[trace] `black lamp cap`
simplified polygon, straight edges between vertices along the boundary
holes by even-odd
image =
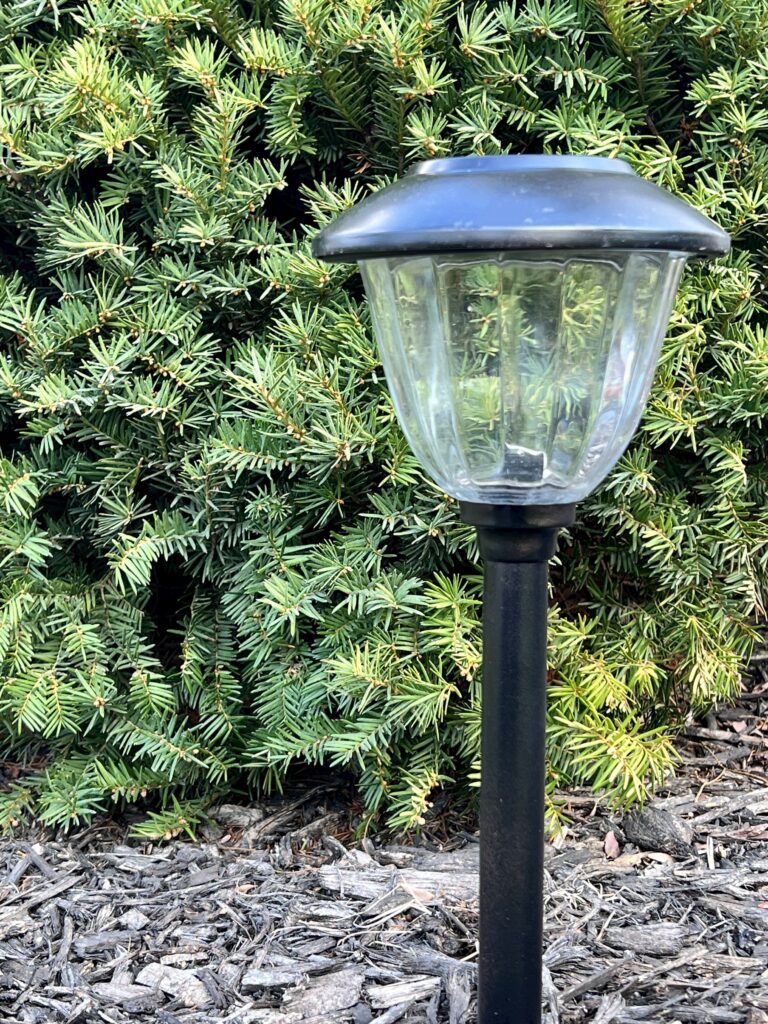
[[[688,204],[636,174],[627,163],[612,158],[544,155],[445,158],[417,163],[404,176],[340,215],[313,239],[313,255],[330,262],[349,262],[387,256],[487,251],[641,249],[683,253],[696,258],[722,255],[730,251],[730,237],[715,223]]]

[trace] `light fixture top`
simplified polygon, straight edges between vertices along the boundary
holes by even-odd
[[[493,251],[621,249],[660,250],[700,257],[723,255],[730,249],[730,238],[718,225],[683,201],[636,174],[628,163],[610,158],[581,156],[527,155],[446,158],[417,163],[402,177],[345,212],[313,239],[313,255],[331,262],[348,262],[394,255]]]

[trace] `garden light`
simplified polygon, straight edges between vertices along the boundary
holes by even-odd
[[[476,526],[485,566],[480,901],[479,1024],[538,1024],[541,1018],[542,905],[546,683],[547,562],[554,552],[558,528],[572,524],[575,505],[600,483],[625,450],[642,414],[685,260],[727,253],[729,236],[695,209],[638,176],[624,162],[603,158],[563,156],[500,156],[442,159],[417,164],[408,174],[340,216],[314,239],[314,255],[329,261],[359,262],[386,375],[400,423],[415,453],[432,478],[459,501],[463,520]]]

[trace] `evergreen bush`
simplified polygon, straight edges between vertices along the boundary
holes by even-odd
[[[472,532],[458,521],[456,505],[423,477],[394,420],[356,270],[314,261],[308,243],[319,226],[420,159],[447,154],[561,151],[617,156],[715,218],[735,239],[731,258],[687,272],[641,435],[561,545],[551,624],[550,782],[591,784],[625,805],[662,777],[674,759],[670,738],[688,712],[734,693],[766,577],[768,362],[764,299],[768,147],[768,5],[765,0],[533,0],[516,3],[458,3],[454,0],[51,0],[41,5],[11,0],[0,7],[2,180],[0,191],[0,750],[6,769],[0,815],[6,825],[33,813],[49,824],[72,825],[124,801],[155,808],[143,831],[162,835],[193,824],[211,795],[233,785],[277,785],[297,762],[347,766],[356,773],[366,812],[401,828],[421,822],[436,787],[477,781],[480,689],[479,578]]]

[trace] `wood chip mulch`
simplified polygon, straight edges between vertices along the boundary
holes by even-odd
[[[182,1024],[473,1024],[477,917],[477,835],[458,831],[446,845],[423,837],[417,845],[343,844],[333,835],[338,819],[323,793],[307,792],[299,799],[255,807],[221,806],[197,842],[176,840],[159,846],[127,840],[108,824],[65,839],[30,833],[0,840],[0,1023],[5,1024],[76,1024],[80,1022]],[[573,819],[564,836],[547,850],[544,992],[547,1024],[658,1022],[768,1023],[768,685],[689,730],[681,743],[682,770],[643,812],[614,816],[585,792],[563,794]]]

